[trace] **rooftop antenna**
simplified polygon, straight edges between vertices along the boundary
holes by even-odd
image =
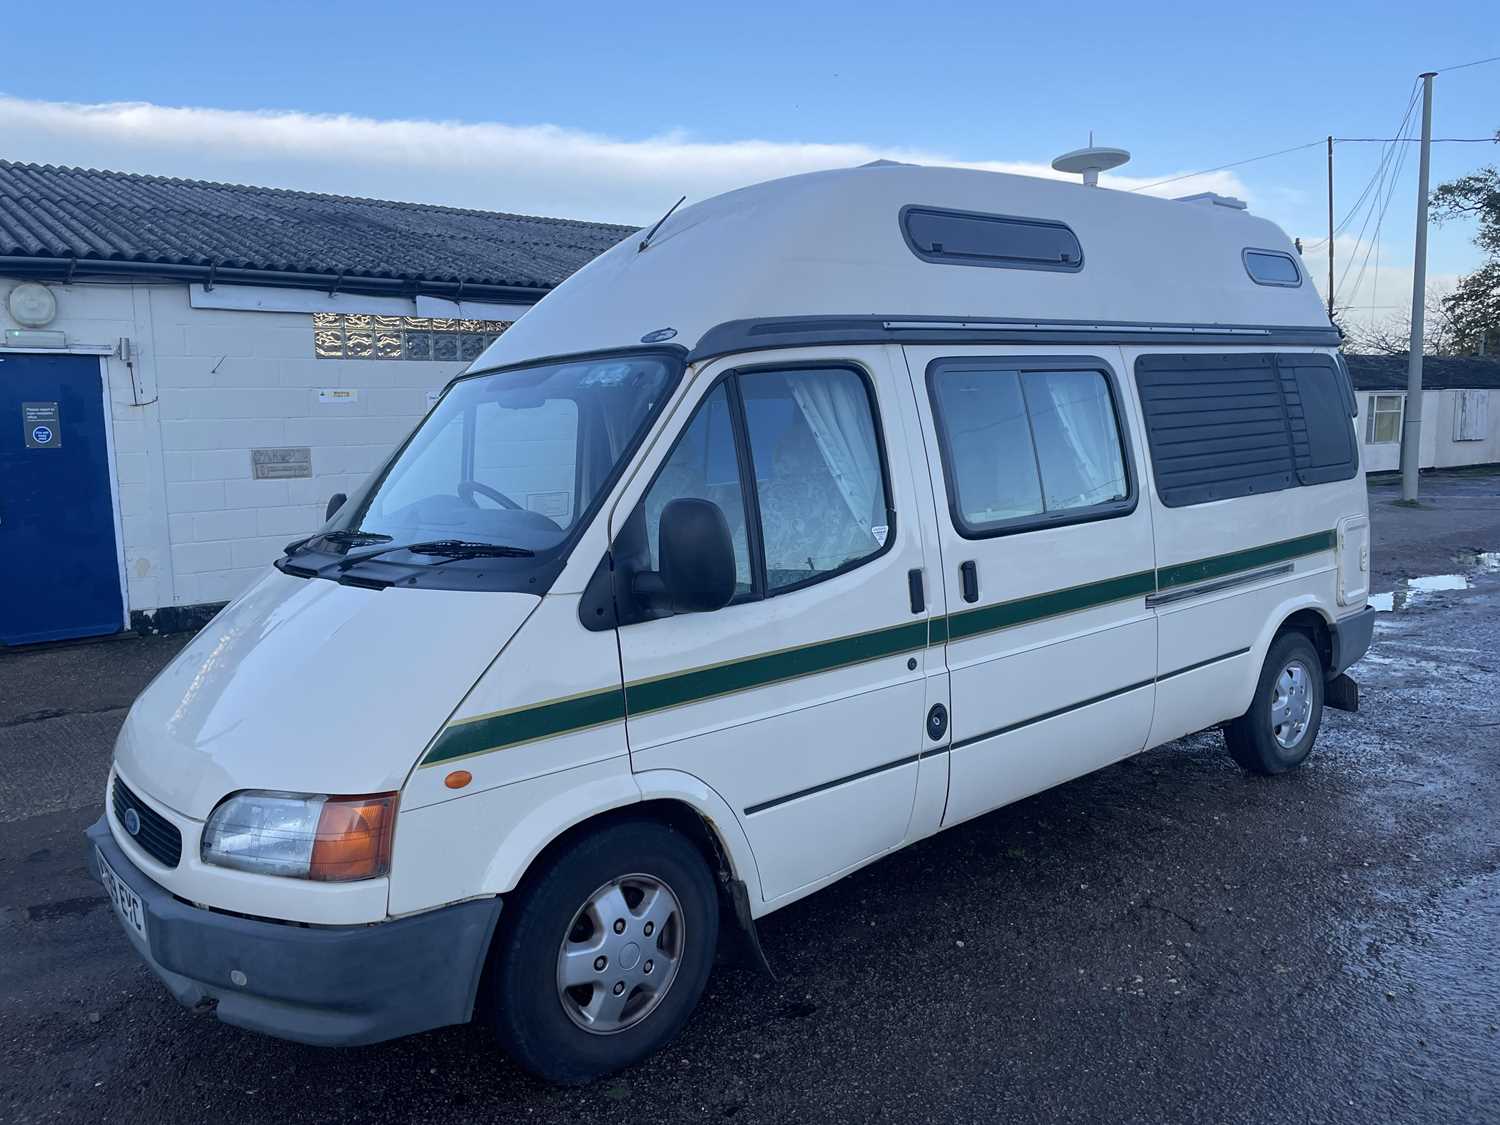
[[[1051,167],[1057,171],[1072,174],[1081,174],[1084,186],[1097,187],[1100,172],[1111,170],[1128,162],[1130,155],[1128,151],[1114,147],[1094,146],[1093,133],[1090,129],[1088,146],[1062,154],[1051,162]]]
[[[662,217],[650,230],[638,245],[638,253],[646,250],[655,234],[670,216],[685,200],[687,196],[683,195],[668,210]]]

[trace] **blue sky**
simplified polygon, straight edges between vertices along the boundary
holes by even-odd
[[[770,175],[881,154],[1029,167],[1094,137],[1132,150],[1128,187],[1323,138],[1392,136],[1417,73],[1500,53],[1492,4],[1408,5],[1051,3],[659,5],[599,4],[92,4],[11,5],[5,23],[5,61],[0,78],[0,156],[646,223],[683,191],[693,196]],[[1311,242],[1324,234],[1324,154],[1320,146],[1161,190],[1225,187],[1246,194],[1255,208]],[[1339,241],[1340,255],[1373,263],[1359,299],[1394,305],[1411,260],[1416,154],[1412,145],[1373,251],[1373,219],[1361,245]],[[1441,74],[1437,81],[1435,134],[1478,138],[1500,130],[1500,63]],[[1382,146],[1350,143],[1337,148],[1340,217],[1374,173]],[[1430,268],[1440,279],[1466,271],[1478,261],[1464,229],[1435,232]],[[1433,183],[1500,158],[1492,145],[1437,145]]]

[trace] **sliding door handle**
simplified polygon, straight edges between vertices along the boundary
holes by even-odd
[[[979,595],[976,563],[972,560],[963,562],[960,566],[961,590],[963,600],[970,603],[977,601]]]
[[[919,568],[909,570],[908,578],[911,613],[916,614],[924,612],[925,608],[925,597],[923,577],[923,571]]]

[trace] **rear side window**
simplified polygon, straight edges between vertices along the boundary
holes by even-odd
[[[1014,360],[938,360],[929,370],[929,385],[955,527],[965,536],[978,537],[1122,513],[1134,506],[1115,404],[1107,376],[1099,370],[1019,370]]]
[[[1148,355],[1137,359],[1136,373],[1158,494],[1168,508],[1352,478],[1358,468],[1353,427],[1347,412],[1341,374],[1330,357],[1310,354],[1244,354],[1236,355]]]
[[[1300,286],[1302,282],[1301,272],[1295,260],[1287,252],[1247,249],[1242,252],[1244,265],[1252,280],[1261,285],[1292,287]]]
[[[1078,239],[1065,223],[1051,220],[947,210],[909,205],[902,210],[900,219],[905,240],[916,255],[926,261],[950,264],[1075,272],[1082,268],[1083,254]]]

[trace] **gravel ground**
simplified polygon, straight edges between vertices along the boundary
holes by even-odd
[[[1310,763],[1278,780],[1241,774],[1209,731],[1147,753],[921,843],[763,921],[762,936],[778,980],[726,961],[682,1038],[643,1066],[579,1090],[548,1089],[517,1072],[479,1027],[449,1029],[375,1047],[325,1051],[262,1038],[182,1011],[132,954],[98,887],[84,875],[82,830],[97,815],[112,739],[129,701],[182,640],[127,640],[0,656],[0,1026],[0,1121],[639,1121],[784,1120],[1223,1122],[1500,1121],[1500,835],[1500,555],[1500,480],[1496,474],[1466,473],[1424,479],[1424,507],[1399,508],[1394,484],[1371,485],[1376,590],[1396,595],[1356,676],[1364,693],[1359,715],[1329,712]],[[1409,578],[1459,574],[1467,588],[1429,592]]]

